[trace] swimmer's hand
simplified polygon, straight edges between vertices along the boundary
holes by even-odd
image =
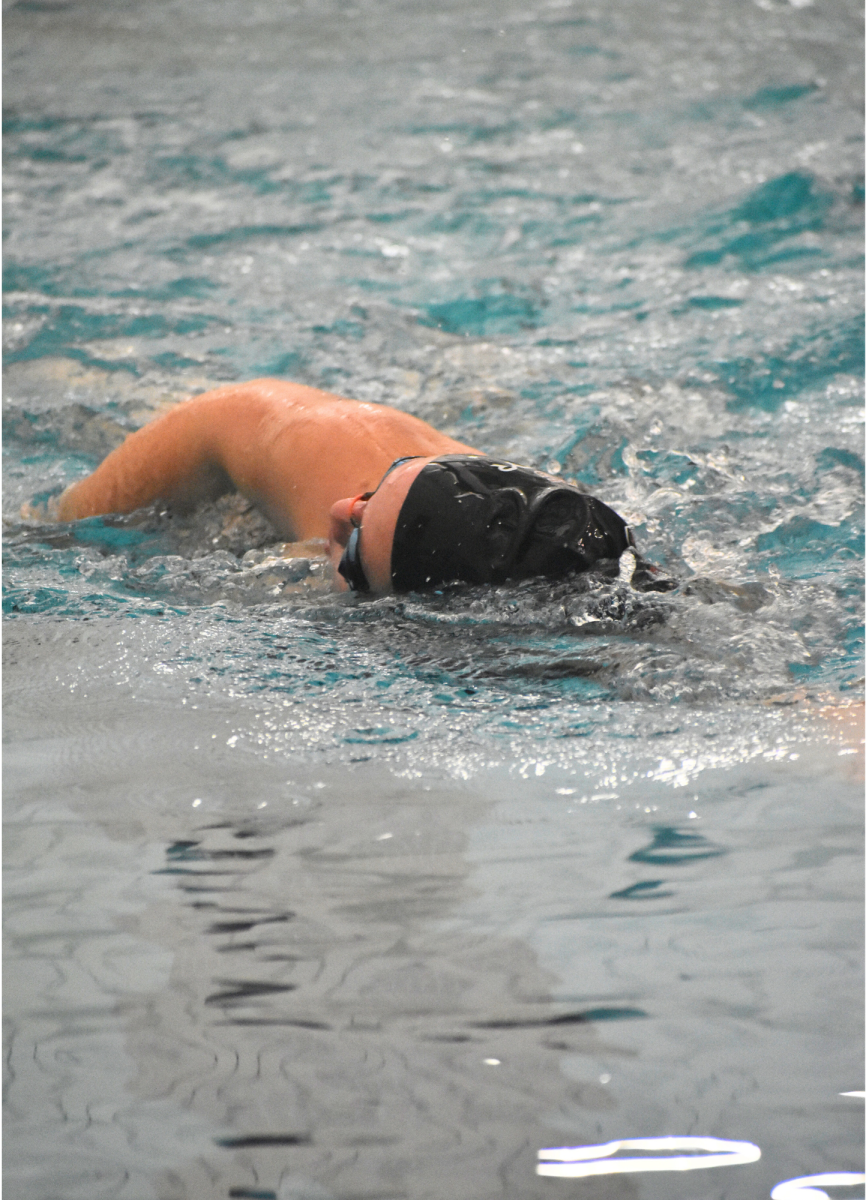
[[[673,590],[679,586],[678,581],[667,575],[662,569],[646,560],[632,548],[625,550],[620,558],[619,571],[621,580],[629,583],[635,590],[643,592],[665,592]]]
[[[49,522],[56,522],[60,520],[58,505],[60,497],[55,495],[50,497],[43,501],[29,502],[22,504],[19,510],[19,515],[23,520],[42,523]]]

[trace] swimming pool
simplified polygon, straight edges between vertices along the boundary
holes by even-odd
[[[7,11],[5,470],[6,1186],[13,1197],[527,1197],[756,1198],[793,1176],[862,1170],[861,1080],[862,811],[855,702],[862,700],[862,207],[859,15],[852,6],[736,0],[691,10],[645,3],[417,6],[390,3],[43,5],[32,0]],[[184,521],[161,511],[53,527],[20,518],[20,505],[63,487],[163,405],[214,382],[272,374],[403,407],[484,449],[579,479],[633,522],[641,549],[681,583],[669,594],[636,593],[619,580],[440,593],[368,602],[330,594],[316,560],[275,561],[268,526],[230,498]],[[714,1169],[551,1180],[536,1175],[540,1149],[665,1136],[750,1140],[763,1157]]]

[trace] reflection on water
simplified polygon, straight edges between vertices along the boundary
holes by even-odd
[[[832,1172],[788,1180],[777,1185],[771,1193],[771,1200],[829,1200],[828,1192],[823,1191],[823,1187],[830,1187],[834,1188],[855,1186],[866,1182],[866,1174],[851,1172]]]
[[[704,1137],[679,1137],[631,1138],[596,1146],[546,1148],[538,1151],[539,1162],[535,1173],[548,1178],[581,1178],[643,1172],[687,1171],[752,1163],[761,1159],[761,1148],[751,1143]],[[823,1187],[841,1188],[866,1183],[866,1174],[851,1172],[831,1172],[788,1180],[778,1184],[771,1190],[771,1200],[830,1200]],[[626,1151],[660,1152],[642,1157],[615,1157]],[[663,1153],[672,1151],[688,1151],[684,1154]]]
[[[85,739],[105,764],[103,721],[90,702],[64,738],[44,738],[45,722],[31,710],[29,752],[6,767],[23,805],[10,820],[7,920],[19,987],[40,986],[51,999],[37,1012],[24,1010],[12,1025],[13,1092],[26,1112],[62,1101],[66,1110],[64,1139],[41,1158],[40,1174],[69,1196],[88,1194],[93,1174],[69,1172],[68,1144],[118,1191],[118,1170],[140,1188],[153,1173],[137,1128],[175,1105],[197,1116],[162,1148],[162,1188],[197,1195],[240,1194],[253,1178],[267,1195],[318,1185],[331,1195],[401,1191],[481,1196],[514,1151],[513,1130],[537,1128],[539,1115],[585,1104],[555,1068],[560,1052],[595,1055],[607,1021],[642,1015],[634,1006],[552,1004],[547,979],[522,941],[455,928],[454,909],[468,885],[464,834],[489,805],[471,792],[433,783],[415,793],[388,776],[333,772],[286,781],[285,763],[261,767],[250,799],[248,770],[228,750],[177,777],[176,765],[211,724],[196,712],[181,721],[168,709],[150,713],[147,737],[158,731],[164,767],[152,762],[148,740],[126,729],[116,784],[105,779],[103,767],[74,753]],[[90,821],[40,799],[40,757],[63,795],[89,794]],[[75,905],[57,892],[77,856],[90,850],[90,866],[79,873]],[[72,1105],[66,1061],[76,1051],[88,1065]],[[109,1002],[86,1009],[74,986],[79,975]],[[532,1172],[529,1142],[506,1171],[518,1181]],[[129,1063],[122,1088],[101,1093],[107,1077],[118,1079],[114,1043]],[[17,1139],[9,1163],[26,1162],[30,1145]],[[136,1138],[137,1154],[125,1156],[124,1137]],[[98,919],[89,938],[73,932]],[[35,916],[41,937],[27,936]]]
[[[444,778],[400,779],[373,763],[308,767],[253,741],[255,712],[135,694],[108,672],[65,706],[60,726],[53,691],[82,644],[55,640],[50,654],[33,642],[7,717],[7,1005],[10,1021],[10,1114],[23,1132],[6,1145],[9,1179],[26,1179],[31,1163],[66,1196],[116,1194],[125,1178],[133,1189],[200,1196],[384,1194],[486,1196],[495,1178],[507,1194],[533,1197],[537,1148],[591,1134],[612,1137],[690,1120],[698,1088],[701,1125],[730,1133],[758,1126],[767,1170],[731,1194],[745,1198],[782,1177],[792,1139],[819,1138],[830,1161],[843,1164],[854,1114],[833,1096],[850,1080],[850,1039],[838,1040],[857,990],[843,942],[846,879],[858,879],[856,792],[821,771],[799,783],[794,764],[765,763],[703,777],[700,793],[647,782],[596,794],[572,770],[458,783]],[[790,953],[804,954],[792,927],[805,920],[812,932],[808,974],[790,978]],[[617,895],[659,870],[666,883],[634,906]],[[62,1134],[45,1150],[45,1112],[63,1108]],[[247,750],[225,744],[239,721],[247,724]],[[609,1190],[604,1196],[636,1196],[626,1175]],[[819,788],[821,807],[804,803]]]
[[[536,1175],[538,1147],[600,1147],[672,1136],[760,1145],[761,1159],[706,1176],[732,1200],[852,1173],[861,1166],[862,1118],[851,1097],[860,1012],[862,796],[855,778],[862,679],[862,177],[860,16],[853,6],[735,0],[681,10],[646,0],[602,6],[358,3],[129,5],[14,1],[7,8],[4,389],[6,1188],[12,1199],[285,1200],[538,1198],[578,1186],[583,1200],[694,1200],[696,1174],[661,1170],[557,1182]],[[317,545],[288,546],[236,496],[182,519],[162,509],[64,526],[25,517],[166,405],[218,382],[270,373],[399,406],[478,446],[579,480],[628,517],[643,551],[677,586],[655,592],[629,570],[570,581],[367,601],[331,593]]]
[[[535,1172],[541,1176],[555,1178],[573,1178],[653,1171],[687,1171],[757,1162],[761,1156],[760,1147],[748,1142],[693,1136],[683,1137],[633,1138],[595,1146],[547,1148],[538,1151],[539,1162]],[[630,1151],[651,1152],[639,1157],[615,1157],[620,1153]],[[673,1154],[675,1150],[689,1153]]]

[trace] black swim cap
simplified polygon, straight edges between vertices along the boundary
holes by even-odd
[[[556,482],[537,471],[508,462],[475,455],[445,455],[426,465],[413,481],[398,517],[391,554],[391,585],[396,592],[406,592],[453,581],[481,584],[536,576],[559,577],[588,568],[601,559],[616,559],[632,544],[626,523],[612,509],[570,484]]]

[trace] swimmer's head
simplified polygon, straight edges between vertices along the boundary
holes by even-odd
[[[339,570],[353,591],[405,592],[457,581],[479,584],[538,577],[556,578],[587,569],[602,559],[617,559],[632,542],[625,522],[609,507],[575,487],[528,468],[484,456],[462,454],[398,461],[375,492],[335,505],[332,514],[347,504],[353,530],[344,540]]]
[[[495,583],[538,576],[556,578],[588,569],[601,559],[617,559],[630,544],[627,525],[611,508],[575,487],[528,468],[505,461],[474,455],[445,455],[427,464],[415,479],[402,506],[395,529],[391,558],[391,582],[394,591],[404,592],[458,580],[474,584]]]

